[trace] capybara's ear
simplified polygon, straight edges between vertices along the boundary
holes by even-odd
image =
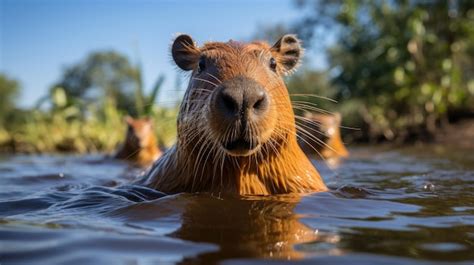
[[[177,66],[186,71],[194,69],[197,64],[199,60],[200,53],[193,40],[189,35],[184,34],[178,36],[174,41],[172,45],[172,55],[173,59],[177,65]]]
[[[304,50],[301,46],[301,42],[295,35],[291,34],[287,34],[280,38],[273,46],[271,50],[281,69],[284,74],[291,74],[296,68],[299,64]]]
[[[153,121],[151,117],[147,116],[143,118],[143,122],[144,121],[146,126],[151,129],[153,128]]]

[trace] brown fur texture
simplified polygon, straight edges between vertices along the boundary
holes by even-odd
[[[339,113],[331,114],[320,114],[305,112],[304,119],[300,127],[305,132],[300,132],[300,145],[306,154],[317,154],[320,158],[324,159],[344,157],[348,157],[349,153],[342,140],[340,131],[341,121],[341,116]]]
[[[201,47],[197,47],[188,35],[179,35],[172,45],[172,57],[181,69],[192,71],[190,81],[182,103],[178,119],[178,134],[177,143],[164,154],[154,165],[149,173],[145,182],[148,186],[167,193],[194,192],[230,193],[244,195],[260,195],[294,193],[304,193],[327,190],[319,174],[298,145],[296,138],[295,119],[287,89],[281,76],[291,73],[299,63],[302,52],[299,40],[293,35],[285,35],[273,47],[263,42],[244,43],[232,41],[226,43],[218,42],[210,42]],[[268,97],[268,106],[263,114],[251,121],[226,124],[224,115],[212,108],[217,91],[226,83],[240,78],[248,80],[264,89]],[[221,144],[236,138],[236,131],[245,131],[245,139],[259,146],[243,155],[232,154]]]
[[[127,128],[126,137],[124,142],[115,155],[115,158],[129,161],[141,166],[148,166],[150,165],[161,156],[162,152],[158,147],[156,138],[154,134],[153,125],[150,118],[133,119],[132,117],[127,116],[126,118]]]

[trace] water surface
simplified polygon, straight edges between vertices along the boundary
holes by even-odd
[[[351,149],[351,156],[332,169],[320,161],[314,161],[332,191],[302,197],[290,196],[261,196],[237,197],[219,194],[186,194],[168,195],[142,187],[129,185],[142,172],[124,163],[104,160],[99,156],[0,156],[0,264],[23,263],[48,264],[330,264],[474,264],[474,151],[436,146],[425,146],[398,149],[361,147]]]

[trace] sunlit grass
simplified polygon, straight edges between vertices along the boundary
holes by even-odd
[[[36,110],[29,113],[22,121],[17,123],[7,130],[0,128],[0,143],[1,149],[14,152],[33,153],[67,152],[84,153],[104,152],[109,153],[113,152],[124,139],[126,130],[126,124],[123,119],[125,115],[112,106],[107,106],[102,109],[91,109],[88,114],[80,117],[71,114],[72,111],[65,111],[67,110],[46,112]],[[174,142],[176,131],[176,120],[177,108],[166,108],[154,107],[151,114],[155,124],[156,135],[161,146],[169,146]]]

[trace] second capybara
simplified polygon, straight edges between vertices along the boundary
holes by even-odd
[[[342,140],[340,131],[341,121],[341,117],[340,113],[336,113],[332,114],[326,113],[323,114],[306,112],[302,121],[299,125],[299,139],[300,145],[305,153],[310,154],[315,154],[322,159],[326,159],[344,157],[348,157],[349,153]]]
[[[156,137],[153,128],[153,124],[151,119],[147,117],[145,118],[135,119],[129,116],[126,116],[125,120],[127,124],[127,130],[124,142],[115,155],[114,158],[126,160],[141,166],[148,166],[150,165],[161,156],[162,152],[158,147]]]

